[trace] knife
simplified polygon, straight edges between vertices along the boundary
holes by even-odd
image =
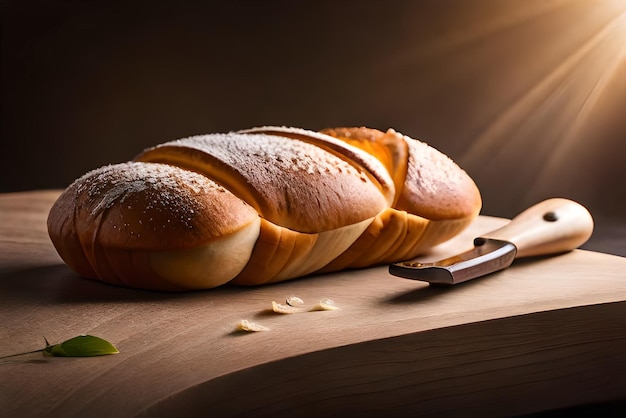
[[[504,226],[474,239],[474,248],[454,256],[430,263],[422,263],[416,260],[412,260],[391,264],[389,268],[389,274],[404,278],[428,282],[432,284],[453,285],[508,268],[516,258],[550,255],[571,251],[586,242],[592,233],[594,224],[592,216],[586,208],[571,200],[560,198],[552,198],[541,202],[523,211]]]

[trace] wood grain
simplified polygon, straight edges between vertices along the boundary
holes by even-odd
[[[94,358],[45,358],[37,353],[0,360],[0,408],[10,416],[191,416],[274,416],[281,412],[299,416],[334,416],[348,413],[401,415],[515,415],[606,400],[626,399],[626,258],[579,250],[559,256],[517,261],[507,270],[451,288],[438,288],[388,275],[386,266],[314,277],[257,288],[224,287],[208,291],[171,294],[119,288],[79,278],[62,263],[49,242],[45,227],[46,214],[59,191],[43,191],[0,195],[0,357],[42,348],[44,335],[53,343],[87,332],[110,340],[121,350],[119,355]],[[427,261],[470,248],[472,238],[506,224],[507,220],[481,216],[466,232],[421,259]],[[282,302],[292,294],[311,304],[324,297],[332,298],[340,310],[281,315],[269,311],[272,301]],[[268,332],[236,333],[234,327],[242,317],[270,327]]]

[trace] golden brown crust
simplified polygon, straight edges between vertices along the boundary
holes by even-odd
[[[53,206],[48,216],[48,230],[52,241],[63,260],[82,276],[93,278],[98,277],[111,283],[136,286],[143,282],[152,283],[152,288],[175,287],[164,285],[139,254],[153,251],[190,249],[234,233],[258,219],[258,215],[254,209],[211,180],[196,173],[168,165],[141,163],[125,163],[103,167],[86,174],[68,187]]]
[[[254,207],[262,217],[278,225],[300,232],[313,233],[331,230],[356,223],[375,216],[388,205],[377,184],[373,182],[368,172],[321,148],[306,142],[275,135],[230,133],[198,136],[167,143],[147,150],[136,157],[136,161],[147,161],[173,164],[197,171],[217,181]]]
[[[199,174],[168,165],[133,162],[106,166],[86,174],[69,187],[59,200],[75,201],[74,222],[79,234],[96,234],[99,242],[106,246],[143,250],[150,250],[166,248],[190,248],[238,230],[258,216],[254,209],[215,182]],[[66,214],[53,207],[50,213],[50,221],[53,226],[57,218],[64,219]],[[101,219],[100,225],[95,225],[93,219]]]
[[[103,167],[86,174],[67,188],[50,211],[48,226],[50,237],[64,261],[80,275],[118,285],[168,291],[211,288],[227,282],[244,285],[255,285],[290,279],[313,273],[364,267],[411,258],[459,233],[478,215],[481,202],[477,187],[468,175],[445,155],[423,143],[390,130],[384,132],[367,128],[333,128],[321,133],[286,127],[261,127],[238,133],[204,135],[171,142],[145,150],[132,162]]]
[[[481,209],[482,202],[479,190],[470,176],[448,157],[439,151],[420,141],[405,137],[409,148],[409,155],[407,175],[396,208],[433,220],[460,219],[476,217]]]
[[[306,256],[314,245],[317,239],[317,234],[302,234],[273,224],[266,220],[262,219],[260,233],[249,262],[246,266],[230,283],[240,285],[256,285],[270,283],[276,280],[284,269],[295,260],[299,260]]]
[[[392,203],[395,205],[403,188],[407,173],[408,159],[408,145],[402,136],[391,129],[384,133],[378,130],[364,127],[357,128],[343,127],[338,128],[330,128],[322,130],[321,132],[330,136],[334,137],[365,151],[373,156],[384,165],[391,177],[394,184],[395,194]]]
[[[280,136],[308,143],[313,145],[317,148],[321,148],[334,155],[353,167],[360,173],[364,173],[374,184],[378,186],[380,192],[390,204],[393,201],[396,194],[396,190],[393,180],[390,176],[390,172],[378,156],[370,153],[360,147],[356,147],[346,141],[340,139],[322,132],[318,132],[297,128],[289,127],[265,126],[244,130],[238,132],[248,134],[266,134],[274,136]]]
[[[479,213],[482,201],[477,187],[469,175],[447,156],[434,148],[420,141],[398,133],[390,129],[386,133],[370,128],[344,128],[326,129],[322,131],[368,151],[384,162],[393,177],[396,184],[397,196],[393,207],[432,220],[473,218]]]

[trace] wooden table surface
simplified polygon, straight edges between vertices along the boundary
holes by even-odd
[[[207,291],[174,294],[143,291],[115,287],[79,278],[64,265],[49,242],[45,226],[46,214],[59,191],[36,191],[0,195],[0,357],[44,347],[43,336],[54,343],[82,334],[98,335],[114,343],[121,350],[119,355],[88,358],[49,358],[36,353],[0,360],[0,410],[4,416],[277,416],[337,416],[353,413],[396,416],[519,415],[593,402],[626,399],[626,258],[580,250],[554,257],[515,262],[508,270],[450,288],[438,288],[388,275],[386,267],[336,273],[257,288],[224,287]],[[472,237],[508,222],[504,219],[481,216],[466,232],[423,258],[429,260],[470,248]],[[293,294],[312,304],[322,298],[332,298],[340,310],[281,315],[271,312],[271,301],[281,302]],[[271,329],[265,332],[241,333],[233,331],[240,318],[255,321]]]

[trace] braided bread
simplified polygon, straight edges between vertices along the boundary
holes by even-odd
[[[281,281],[312,274],[364,267],[409,259],[458,234],[478,215],[481,205],[480,193],[472,179],[448,157],[426,144],[390,130],[384,132],[367,128],[336,128],[317,132],[287,127],[261,127],[238,132],[197,136],[165,143],[145,150],[129,162],[106,166],[92,171],[73,182],[60,196],[51,209],[48,219],[49,236],[61,258],[81,276],[123,286],[170,291],[211,288],[225,284],[254,285]]]

